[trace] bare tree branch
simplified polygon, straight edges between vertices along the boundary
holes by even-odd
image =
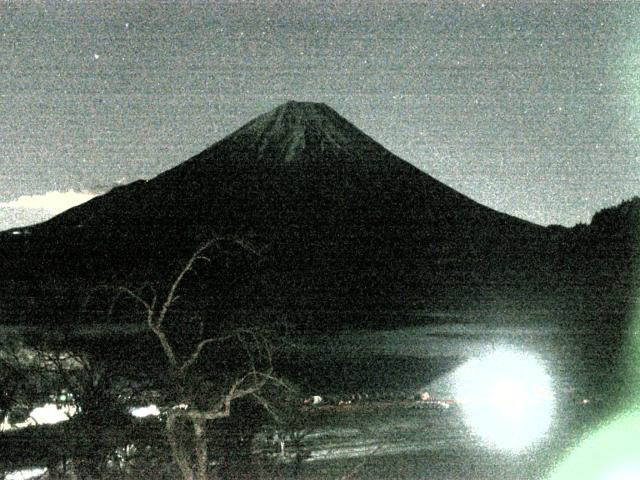
[[[151,317],[150,316],[148,322],[151,330],[156,336],[160,342],[164,352],[169,362],[172,369],[176,370],[178,363],[177,358],[171,345],[169,342],[165,333],[161,328],[157,326],[152,323]]]
[[[211,263],[211,258],[203,254],[214,246],[221,250],[220,241],[224,240],[235,244],[255,254],[259,254],[259,250],[252,243],[232,237],[214,237],[197,248],[179,271],[171,283],[166,294],[159,299],[156,290],[148,284],[136,291],[125,287],[118,287],[109,312],[111,314],[116,303],[121,297],[126,295],[145,308],[147,326],[158,339],[170,366],[172,386],[175,390],[180,405],[187,405],[186,409],[170,409],[165,426],[173,457],[185,480],[203,480],[207,478],[208,458],[206,432],[206,422],[212,421],[231,416],[231,404],[240,398],[251,396],[276,419],[279,415],[263,395],[258,394],[268,383],[284,386],[273,374],[271,344],[263,334],[252,328],[237,328],[224,335],[204,337],[205,333],[204,323],[200,321],[199,337],[196,344],[184,358],[178,358],[173,343],[174,339],[164,328],[165,320],[180,297],[177,293],[189,272],[197,273],[194,268],[196,263],[201,261]],[[237,376],[231,385],[212,403],[199,404],[194,400],[191,385],[188,384],[189,372],[200,358],[205,348],[213,344],[221,344],[235,339],[246,354],[247,369],[244,374]],[[187,452],[185,444],[179,441],[178,428],[181,419],[190,421],[193,428],[192,438],[195,442],[195,466],[191,452]],[[154,296],[150,301],[146,299],[144,293],[149,286]],[[195,321],[200,318],[196,314]]]
[[[159,313],[156,322],[158,326],[161,326],[169,309],[176,300],[176,292],[187,273],[192,270],[194,263],[202,257],[201,254],[212,246],[218,243],[218,239],[214,238],[205,243],[196,250],[179,273],[172,284]]]
[[[179,467],[183,477],[183,479],[188,479],[193,478],[193,473],[189,465],[188,457],[178,439],[176,434],[177,422],[179,415],[176,411],[171,411],[168,415],[165,426],[168,440],[174,461]]]
[[[184,373],[198,360],[201,353],[205,346],[212,343],[220,343],[232,338],[232,334],[227,336],[212,338],[208,338],[200,341],[192,353],[186,361],[180,366],[179,370]]]
[[[116,290],[121,294],[123,293],[128,295],[130,297],[135,300],[143,306],[147,312],[152,312],[153,308],[151,304],[146,301],[139,295],[134,292],[127,287],[119,286]],[[115,300],[119,299],[117,296]]]

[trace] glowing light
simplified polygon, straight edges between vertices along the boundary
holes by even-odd
[[[533,355],[506,350],[497,350],[485,356],[470,360],[459,368],[454,375],[456,400],[462,404],[466,419],[474,432],[490,445],[504,450],[517,451],[526,448],[544,435],[549,427],[553,416],[554,400],[551,388],[551,381],[542,364]]]
[[[632,462],[624,462],[620,464],[615,466],[610,470],[605,473],[602,480],[638,480],[640,477],[640,462]]]
[[[161,413],[156,405],[152,405],[154,404],[144,407],[140,407],[132,408],[129,411],[131,415],[138,418],[142,418],[150,416],[157,416]]]

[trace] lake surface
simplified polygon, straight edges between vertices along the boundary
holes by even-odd
[[[416,401],[399,401],[384,408],[368,408],[362,403],[333,408],[320,408],[309,416],[311,426],[306,441],[310,450],[305,472],[312,478],[338,478],[357,470],[357,478],[516,479],[544,478],[610,410],[615,410],[623,385],[616,385],[620,336],[612,331],[543,326],[493,326],[465,323],[442,323],[434,325],[385,330],[344,332],[336,336],[306,336],[302,350],[317,361],[316,370],[321,378],[309,379],[310,384],[324,384],[326,390],[349,392],[360,389],[369,398],[378,391],[395,390],[401,399],[427,390],[433,398],[456,400],[459,373],[469,362],[489,357],[496,352],[508,352],[511,358],[523,358],[538,365],[548,377],[548,419],[534,419],[533,423],[548,422],[528,442],[520,443],[515,450],[484,437],[482,429],[473,423],[464,403],[453,403],[450,408],[416,408]],[[519,402],[523,398],[506,399],[507,420],[513,426],[518,420],[508,416],[510,401]],[[332,364],[334,369],[333,383],[325,381]],[[522,428],[531,428],[524,410]],[[339,358],[347,358],[352,361],[341,365]],[[517,424],[509,433],[517,436]],[[524,370],[522,377],[533,374]],[[490,407],[487,415],[496,413]],[[509,371],[518,372],[517,365]],[[495,428],[501,428],[497,418]],[[493,371],[501,368],[492,364]],[[386,358],[386,368],[381,365]]]

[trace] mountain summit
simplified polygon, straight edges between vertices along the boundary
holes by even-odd
[[[355,223],[360,227],[368,223],[387,228],[402,223],[415,230],[428,223],[444,221],[438,228],[454,227],[457,222],[513,224],[526,229],[536,228],[527,222],[490,210],[448,187],[387,150],[325,104],[302,102],[287,102],[255,119],[184,163],[147,182],[145,190],[156,192],[165,205],[163,211],[188,202],[190,217],[201,211],[208,219],[223,213],[213,224],[256,226],[267,221],[271,224],[314,224],[314,229],[328,224]],[[149,197],[145,197],[138,204],[148,203]]]
[[[322,103],[300,102],[290,101],[256,118],[183,164],[166,173],[169,177],[182,172],[213,176],[226,175],[222,170],[231,169],[235,172],[252,172],[270,176],[305,174],[307,183],[312,184],[322,182],[323,178],[354,175],[384,177],[415,175],[417,169],[394,155],[349,122],[328,106]],[[267,184],[270,180],[262,178]]]
[[[255,142],[256,160],[267,158],[277,158],[282,161],[289,162],[299,158],[306,152],[315,154],[329,151],[336,152],[340,150],[354,151],[359,148],[370,148],[374,142],[325,104],[317,103],[290,101],[258,117],[228,137],[228,141],[244,144]]]
[[[251,150],[255,161],[272,161],[287,163],[303,159],[320,161],[357,160],[365,161],[388,156],[389,152],[324,103],[298,102],[290,101],[266,113],[259,116],[229,136],[225,141],[242,146],[242,150]],[[359,168],[368,168],[363,164]]]
[[[78,279],[85,285],[157,271],[192,252],[195,246],[214,233],[254,238],[263,249],[260,272],[249,273],[241,290],[253,292],[251,298],[278,305],[364,305],[424,296],[434,285],[446,282],[480,282],[528,264],[544,235],[544,228],[487,208],[450,188],[391,153],[329,107],[319,103],[288,102],[256,118],[192,158],[150,180],[125,185],[28,229],[29,235],[4,235],[0,247],[14,264],[14,272]]]

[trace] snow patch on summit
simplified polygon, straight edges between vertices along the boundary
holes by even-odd
[[[319,151],[353,149],[372,142],[368,137],[350,124],[336,112],[326,105],[321,103],[301,102],[290,101],[260,116],[230,136],[238,138],[242,136],[258,138],[259,142],[257,149],[259,158],[263,158],[270,149],[277,145],[282,159],[287,163],[294,161],[305,148],[318,149]]]
[[[304,129],[296,129],[291,132],[290,136],[290,140],[287,146],[287,149],[285,153],[285,162],[289,163],[295,159],[298,152],[303,150],[305,146],[305,133]]]

